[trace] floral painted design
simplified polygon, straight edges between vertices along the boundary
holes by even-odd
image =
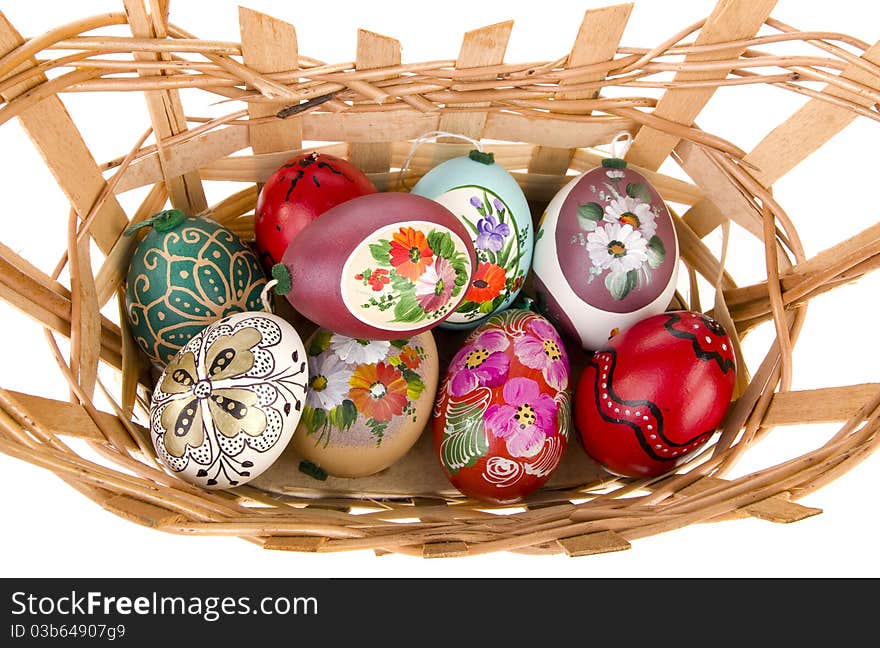
[[[465,296],[466,301],[481,303],[489,302],[502,293],[506,285],[506,274],[504,269],[497,265],[490,263],[481,263],[478,267],[477,271],[471,281]]]
[[[434,253],[429,245],[424,233],[411,227],[401,227],[398,233],[393,234],[389,247],[389,255],[391,264],[399,275],[411,280],[417,280],[429,266],[433,259]]]
[[[629,196],[622,196],[613,200],[605,207],[603,220],[610,223],[618,223],[622,225],[629,225],[647,241],[656,233],[656,227],[655,216],[651,210],[650,204],[642,202]]]
[[[200,380],[194,353],[186,352],[178,356],[168,365],[161,387],[163,393],[184,395],[188,397],[172,400],[162,412],[161,421],[165,430],[164,447],[174,457],[182,458],[188,446],[195,448],[204,443],[204,406],[220,433],[231,439],[241,432],[255,438],[265,431],[267,421],[265,413],[256,407],[257,396],[251,391],[234,387],[221,387],[223,380],[239,376],[253,369],[254,357],[250,349],[262,339],[258,330],[248,328],[230,336],[221,336],[209,348],[206,355],[207,377]]]
[[[418,337],[407,340],[372,342],[348,338],[320,329],[313,336],[308,347],[310,386],[300,425],[307,435],[314,437],[315,443],[327,445],[339,435],[369,437],[376,446],[380,445],[385,431],[391,422],[400,417],[414,416],[415,404],[425,389],[425,381],[419,370],[427,357],[425,348],[418,342]]]
[[[334,354],[327,354],[322,360],[310,363],[309,380],[309,388],[306,399],[306,405],[310,407],[331,410],[338,406],[342,405],[348,394],[350,381],[353,375],[353,368],[341,360]]]
[[[524,333],[515,338],[514,347],[517,358],[527,367],[540,370],[548,384],[558,390],[563,390],[568,387],[569,369],[569,361],[562,341],[554,327],[545,320],[536,319],[528,324]]]
[[[476,213],[456,213],[471,233],[477,255],[478,265],[469,285],[463,301],[449,321],[454,322],[467,322],[482,318],[507,304],[521,287],[525,274],[520,265],[528,247],[527,243],[529,236],[527,229],[520,230],[508,207],[502,199],[481,187],[459,187],[447,193],[451,194],[460,191],[472,194],[465,204]]]
[[[206,486],[234,486],[249,480],[254,463],[253,453],[271,453],[282,435],[284,420],[294,412],[298,418],[306,390],[306,365],[297,351],[282,364],[276,364],[275,350],[281,347],[283,334],[278,324],[268,317],[256,315],[242,319],[238,314],[239,323],[229,324],[230,318],[224,318],[195,336],[167,365],[154,393],[151,409],[151,425],[157,450],[164,463],[174,471],[190,474]]]
[[[392,330],[412,329],[414,324],[426,323],[444,318],[460,302],[471,274],[471,263],[464,242],[448,230],[429,222],[415,222],[406,226],[393,225],[381,229],[360,247],[355,249],[346,264],[344,272],[357,283],[343,283],[343,299],[355,315],[367,323]]]
[[[485,419],[486,430],[497,437],[505,440],[508,452],[514,457],[531,457],[538,453],[547,438],[555,434],[557,413],[557,404],[548,394],[542,393],[537,382],[528,378],[517,377],[509,380],[503,388],[503,404],[493,404],[486,410]]]
[[[363,281],[364,285],[369,285],[374,292],[379,292],[383,290],[385,286],[390,283],[390,274],[388,270],[382,268],[371,271],[368,270],[364,273],[359,273],[354,276],[356,280]]]
[[[618,223],[603,226],[590,233],[587,237],[587,249],[593,266],[601,270],[610,269],[612,274],[625,275],[628,271],[640,268],[647,260],[647,242],[632,226]]]
[[[407,344],[402,348],[398,357],[398,364],[402,363],[411,370],[416,370],[421,366],[423,350],[418,347],[414,347]]]
[[[496,217],[490,214],[481,219],[477,223],[477,229],[478,233],[475,244],[478,249],[485,250],[490,250],[495,253],[500,252],[503,247],[505,242],[505,238],[510,236],[511,232],[510,227],[505,223],[499,223]],[[471,198],[471,204],[474,204],[475,198]],[[496,205],[501,204],[496,198]],[[499,212],[503,215],[503,208]]]
[[[650,283],[652,271],[660,267],[666,256],[665,246],[657,234],[657,217],[660,209],[652,203],[651,193],[646,184],[634,182],[622,186],[625,173],[620,169],[609,169],[605,172],[610,182],[603,183],[607,191],[600,189],[596,195],[605,205],[595,202],[587,202],[579,205],[577,215],[580,231],[572,237],[570,243],[584,247],[589,255],[590,265],[588,283],[603,275],[606,288],[614,300],[623,300],[633,289]]]
[[[336,334],[332,334],[329,340],[329,345],[335,355],[342,361],[349,364],[361,364],[377,362],[386,358],[392,342],[381,340],[369,340],[344,336]]]
[[[428,313],[436,312],[450,300],[455,283],[455,270],[449,261],[441,257],[418,278],[415,284],[415,293],[418,304]]]
[[[349,396],[359,411],[369,418],[386,423],[394,417],[402,414],[407,402],[407,384],[400,370],[391,365],[384,362],[370,365],[359,365],[355,370],[349,382],[350,387]]]
[[[507,500],[539,487],[558,465],[566,446],[570,424],[569,368],[568,359],[558,333],[546,319],[528,310],[510,309],[493,315],[472,333],[452,361],[435,405],[435,442],[442,466],[456,486],[466,485],[465,493],[479,492],[492,499]]]
[[[510,360],[505,351],[510,343],[508,337],[500,330],[487,330],[479,335],[470,343],[461,348],[451,361],[449,371],[451,378],[449,385],[450,393],[455,396],[462,396],[478,387],[495,387],[504,383],[508,376]]]

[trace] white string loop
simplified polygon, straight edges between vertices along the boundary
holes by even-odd
[[[610,144],[612,158],[624,159],[633,142],[633,137],[631,133],[627,131],[621,131],[615,135]]]
[[[269,295],[273,287],[279,283],[277,279],[270,279],[264,287],[261,293],[261,300],[265,311],[271,313],[273,312],[272,302],[269,300]]]
[[[425,133],[414,140],[408,155],[403,165],[400,170],[398,178],[398,185],[404,186],[404,189],[409,189],[405,182],[405,175],[409,167],[417,149],[423,143],[439,137],[449,137],[456,138],[470,142],[478,151],[483,152],[483,146],[481,142],[468,136],[444,131],[437,130]]]

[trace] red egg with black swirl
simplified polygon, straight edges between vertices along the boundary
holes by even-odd
[[[554,327],[543,317],[528,310],[510,309],[493,315],[471,333],[464,345],[452,359],[438,394],[433,421],[434,449],[445,474],[459,491],[475,499],[502,504],[516,503],[543,485],[558,465],[566,447],[570,426],[569,361],[562,341]]]
[[[731,340],[719,323],[704,314],[690,311],[672,311],[645,319],[619,333],[593,355],[580,377],[575,396],[574,415],[580,441],[588,454],[611,473],[629,477],[653,477],[675,469],[706,444],[722,421],[731,401],[736,375],[736,360]]]

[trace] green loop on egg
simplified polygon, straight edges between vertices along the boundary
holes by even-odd
[[[527,310],[541,315],[541,312],[536,301],[531,297],[521,294],[510,306],[511,310],[516,309]]]
[[[170,209],[159,212],[146,220],[131,226],[125,230],[125,235],[129,236],[141,229],[151,227],[158,232],[163,233],[176,229],[188,217],[181,210],[175,209]]]
[[[171,209],[161,212],[149,220],[153,221],[153,226],[156,231],[164,233],[175,229],[186,220],[187,216],[181,211],[177,209]]]
[[[472,160],[482,164],[489,165],[494,164],[494,154],[491,152],[484,152],[474,149],[468,152],[468,157]]]
[[[623,169],[627,167],[627,163],[624,159],[618,158],[606,158],[601,161],[602,166],[606,168]]]
[[[271,270],[272,278],[276,280],[277,282],[274,287],[275,293],[282,296],[290,293],[292,286],[292,279],[289,270],[285,264],[281,263],[276,263]]]

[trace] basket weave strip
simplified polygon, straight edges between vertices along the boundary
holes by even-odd
[[[795,501],[846,472],[876,449],[880,424],[880,385],[870,384],[792,392],[792,354],[811,298],[859,278],[880,265],[880,224],[808,259],[794,223],[774,198],[771,185],[859,116],[880,122],[880,47],[837,32],[801,31],[770,17],[775,0],[721,0],[711,15],[647,49],[619,45],[633,5],[587,10],[570,53],[550,61],[509,63],[503,57],[514,24],[507,21],[466,33],[456,59],[403,64],[398,40],[360,29],[355,61],[332,64],[299,55],[293,25],[241,7],[241,43],[205,40],[168,21],[168,2],[124,0],[121,12],[89,17],[26,40],[0,14],[0,124],[17,117],[70,201],[67,247],[50,275],[0,243],[0,295],[44,326],[48,345],[71,390],[70,404],[0,388],[0,451],[52,471],[81,493],[123,518],[174,534],[237,536],[270,549],[321,552],[370,549],[432,558],[502,551],[583,555],[628,548],[636,539],[697,523],[748,516],[788,523],[820,512]],[[684,207],[674,220],[691,287],[687,299],[678,294],[674,305],[708,311],[731,332],[741,362],[741,339],[756,325],[771,321],[777,337],[759,366],[741,368],[737,392],[716,442],[672,474],[649,480],[620,479],[607,475],[573,487],[545,487],[514,512],[445,493],[377,498],[314,486],[310,496],[283,496],[251,486],[209,493],[166,474],[156,459],[143,422],[152,383],[148,364],[132,342],[122,309],[121,289],[134,239],[122,235],[125,228],[170,205],[221,222],[246,239],[253,236],[253,213],[260,184],[308,141],[332,142],[316,149],[348,158],[365,170],[380,190],[404,190],[439,162],[467,152],[468,147],[447,137],[412,148],[410,141],[436,129],[491,141],[496,160],[515,174],[537,215],[566,180],[566,174],[594,168],[604,155],[594,149],[625,129],[635,135],[627,160],[669,201]],[[698,126],[695,119],[718,88],[762,84],[806,96],[807,102],[749,152]],[[120,157],[96,162],[61,101],[65,92],[143,92],[151,122]],[[840,421],[840,429],[820,448],[734,480],[725,478],[741,455],[778,425]],[[724,269],[731,223],[764,241],[766,280],[743,287]],[[218,117],[187,114],[178,90],[199,89],[214,101],[238,101],[236,109]],[[245,188],[209,206],[202,183],[217,180],[249,183]],[[150,187],[135,213],[127,214],[116,196],[139,187]],[[122,374],[120,393],[112,393],[97,375],[101,362]],[[724,243],[719,259],[702,240],[720,226]],[[676,162],[688,181],[657,171],[668,157]],[[102,461],[80,457],[68,439],[87,443]],[[116,321],[99,312],[115,298],[121,311]],[[799,54],[775,54],[774,46],[802,45]],[[96,392],[111,402],[112,414],[95,407]],[[91,241],[104,257],[94,274]],[[70,338],[69,354],[62,353],[56,336]]]

